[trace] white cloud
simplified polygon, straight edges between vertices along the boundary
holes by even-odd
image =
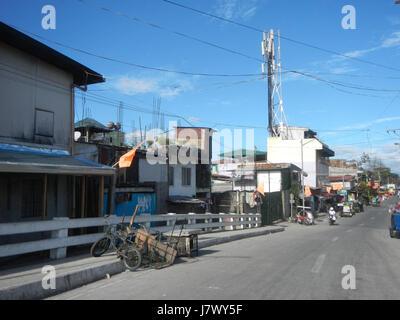
[[[234,19],[232,20],[238,19],[247,20],[251,18],[256,14],[257,8],[257,4],[258,0],[218,0],[215,7],[215,11],[218,16],[221,16],[226,19]]]
[[[329,60],[319,61],[314,61],[312,64],[313,68],[317,68],[321,71],[322,70],[328,70],[328,72],[338,74],[346,74],[351,73],[357,71],[354,67],[350,66],[351,60],[346,57],[355,58],[361,58],[371,53],[386,49],[395,48],[400,47],[400,30],[392,33],[387,37],[381,40],[377,45],[370,48],[364,49],[355,50],[343,53],[342,55],[333,55]]]
[[[364,123],[357,124],[349,126],[342,127],[337,130],[342,130],[361,129],[366,128],[378,123],[389,122],[393,121],[400,120],[400,116],[394,116],[396,117],[391,117],[376,119],[372,121]]]
[[[344,55],[349,57],[356,58],[360,58],[368,54],[369,53],[384,49],[386,49],[400,46],[400,33],[398,30],[397,32],[393,32],[388,38],[382,40],[380,44],[374,47],[373,47],[366,49],[355,50],[350,52],[344,53]],[[340,56],[333,56],[331,62],[335,62],[346,59],[346,57]]]
[[[400,173],[400,147],[393,143],[377,146],[370,148],[366,147],[342,145],[334,146],[332,148],[335,152],[335,158],[342,158],[350,160],[359,160],[362,153],[364,152],[370,155],[371,158],[377,158],[381,160],[385,166],[390,168],[392,172]]]
[[[201,120],[199,118],[193,117],[189,117],[187,120],[190,122],[198,122]]]
[[[124,77],[122,77],[118,79],[114,85],[116,89],[125,94],[131,95],[149,93],[154,92],[157,88],[157,82],[153,80],[138,79],[134,78]]]
[[[400,17],[396,16],[391,16],[387,17],[387,19],[388,20],[390,24],[395,25],[399,25],[400,23]]]
[[[113,84],[113,86],[115,89],[124,94],[130,95],[147,94],[154,94],[158,95],[162,97],[170,96],[174,96],[192,88],[191,84],[188,80],[184,79],[180,79],[168,77],[158,78],[144,78],[133,76],[118,76]]]

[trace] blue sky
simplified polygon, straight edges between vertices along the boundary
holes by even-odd
[[[57,42],[107,57],[152,67],[197,73],[244,74],[257,74],[261,72],[261,47],[262,34],[183,9],[160,0],[126,1],[84,0],[121,13],[242,53],[252,58],[247,58],[111,13],[75,0],[52,0],[42,1],[2,0],[0,6],[0,19],[4,22]],[[367,90],[344,87],[293,74],[283,74],[283,103],[289,125],[310,127],[319,133],[319,137],[335,151],[338,158],[358,158],[363,151],[379,157],[395,171],[400,172],[399,148],[393,144],[400,138],[394,133],[387,134],[387,129],[400,129],[400,94],[394,91],[399,89],[400,71],[351,60],[281,39],[282,65],[284,69],[310,73],[322,79],[356,87],[367,87]],[[227,127],[216,123],[236,124],[256,127],[255,143],[258,150],[266,150],[267,127],[267,93],[266,80],[258,80],[259,76],[235,77],[201,77],[147,70],[100,59],[38,39],[105,76],[107,80],[104,84],[90,86],[85,103],[91,116],[104,123],[117,120],[117,108],[92,101],[94,94],[124,102],[131,107],[152,110],[153,98],[161,97],[161,111],[170,114],[177,114],[191,121],[194,125],[212,127],[220,130]],[[393,1],[351,0],[347,1],[239,0],[188,1],[176,0],[191,7],[261,29],[279,29],[282,36],[400,70],[400,5],[395,5]],[[152,124],[152,114],[124,109],[124,128],[127,133],[139,126],[139,115],[143,126]],[[44,30],[41,25],[43,6],[49,4],[56,8],[56,30]],[[343,5],[353,5],[356,10],[356,30],[342,29]],[[76,100],[76,119],[81,120],[83,101],[79,93]],[[166,121],[175,119],[167,116]]]

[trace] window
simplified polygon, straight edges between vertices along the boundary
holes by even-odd
[[[53,137],[54,133],[54,113],[49,111],[37,109],[35,111],[35,135],[37,135],[47,137]]]
[[[182,185],[188,186],[191,185],[191,168],[182,168]]]
[[[169,185],[174,185],[174,167],[169,166],[168,169],[168,177]]]

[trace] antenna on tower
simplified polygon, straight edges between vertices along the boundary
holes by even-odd
[[[288,139],[288,126],[286,117],[284,112],[282,96],[282,72],[281,67],[280,44],[280,32],[277,31],[278,46],[276,51],[274,32],[274,30],[270,30],[267,38],[267,33],[263,31],[262,52],[265,61],[262,65],[262,73],[265,74],[265,64],[267,64],[268,88],[268,130],[271,137],[280,137],[284,139]]]
[[[122,128],[119,130],[123,131],[123,102],[120,102],[118,109],[117,122],[118,123],[120,124],[120,128]]]

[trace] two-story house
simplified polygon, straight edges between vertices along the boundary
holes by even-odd
[[[104,82],[102,75],[75,61],[57,51],[1,22],[0,25],[0,198],[0,223],[46,219],[57,217],[77,218],[103,215],[104,178],[114,175],[113,168],[79,158],[74,155],[74,92],[78,89],[86,90],[87,85]]]

